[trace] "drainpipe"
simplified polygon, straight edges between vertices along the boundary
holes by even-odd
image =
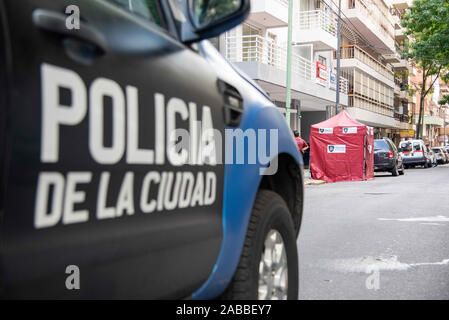
[[[287,67],[286,72],[287,70],[286,89],[286,120],[289,127],[290,127],[290,119],[291,97],[291,76],[292,54],[292,31],[293,25],[292,27],[293,15],[293,0],[289,0],[288,15],[288,30],[287,53]]]
[[[337,31],[337,80],[336,78],[337,83],[336,88],[337,88],[336,93],[336,114],[338,114],[338,110],[340,102],[340,70],[341,50],[341,0],[339,0],[338,16]]]

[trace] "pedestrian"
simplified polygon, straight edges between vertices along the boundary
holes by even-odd
[[[304,152],[308,149],[309,149],[309,147],[306,141],[301,138],[299,133],[298,130],[295,130],[293,131],[298,148],[302,155],[304,156]]]

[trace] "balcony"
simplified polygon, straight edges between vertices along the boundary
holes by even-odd
[[[293,42],[296,44],[301,44],[308,43],[313,44],[315,51],[326,50],[337,50],[338,47],[337,42],[337,19],[334,15],[321,10],[313,10],[311,11],[302,11],[298,12],[294,20],[295,21],[293,35]]]
[[[394,114],[394,118],[400,122],[407,123],[409,122],[409,115],[408,115],[397,113],[395,110]]]
[[[399,29],[395,29],[394,33],[396,41],[399,42],[401,42],[407,39],[408,39],[408,35],[405,34],[406,30],[405,28],[401,28]]]
[[[395,14],[394,13],[392,17],[393,19],[394,28],[397,29],[401,28],[401,19],[399,15]]]
[[[387,62],[391,63],[395,63],[400,62],[401,57],[400,56],[397,52],[392,54],[383,55],[384,60]]]
[[[226,33],[225,40],[225,55],[227,59],[234,63],[253,79],[264,81],[267,85],[263,88],[267,90],[273,99],[281,101],[285,98],[287,51],[286,47],[278,44],[272,39],[256,35],[236,36]],[[326,67],[318,63],[310,61],[293,52],[292,55],[292,89],[304,95],[297,98],[304,101],[307,99],[310,100],[310,96],[317,97],[324,108],[332,102],[335,102],[336,81],[333,72],[332,75]],[[343,93],[342,98],[342,104],[347,106],[348,80],[342,77],[340,79],[340,92]]]
[[[256,1],[251,1],[251,10],[249,20],[259,25],[269,28],[284,27],[288,26],[288,0],[258,0]]]
[[[403,100],[407,100],[409,95],[407,91],[400,91],[399,94],[399,99]]]
[[[226,37],[226,58],[232,62],[258,62],[269,65],[284,71],[286,70],[286,63],[287,51],[285,47],[276,44],[274,40],[260,36],[254,36],[252,35],[239,37],[227,36]],[[292,56],[292,71],[303,79],[308,80],[315,80],[315,68],[313,63],[300,56],[293,53]]]
[[[413,0],[392,0],[392,4],[394,8],[401,9],[401,10],[406,9],[412,6],[413,4]]]
[[[359,0],[351,0],[347,2],[342,2],[342,10],[343,14],[342,18],[353,25],[374,47],[377,47],[379,52],[383,54],[387,54],[394,53],[394,30],[393,25],[391,22],[391,15],[387,7],[379,0],[379,5],[367,5],[366,3]]]
[[[401,91],[399,86],[397,85],[395,85],[394,90],[394,94],[399,96]]]
[[[441,126],[442,127],[444,123],[444,120],[440,117],[438,116],[424,115],[424,124],[427,125]],[[417,124],[418,120],[418,116],[416,116],[415,119],[415,124]]]
[[[377,60],[362,49],[355,45],[343,45],[341,48],[341,68],[357,68],[383,82],[390,86],[392,88],[394,88],[394,75],[391,69],[384,65]]]
[[[401,59],[400,62],[396,63],[392,63],[393,67],[396,71],[405,72],[403,71],[408,72],[409,70],[409,64],[407,60],[405,59]]]

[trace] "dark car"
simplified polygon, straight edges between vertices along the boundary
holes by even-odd
[[[402,158],[399,153],[395,145],[391,139],[387,138],[377,139],[374,142],[374,171],[377,172],[387,171],[392,173],[393,176],[404,175],[404,168]]]
[[[136,0],[130,1],[96,0],[0,0],[0,298],[121,299],[298,299],[298,263],[296,242],[300,227],[303,207],[303,161],[285,119],[266,93],[229,63],[207,40],[243,22],[250,12],[249,0],[195,1]],[[254,143],[244,142],[253,131],[266,135],[254,135]],[[264,156],[250,163],[246,159],[259,153]],[[276,145],[268,156],[264,147]]]

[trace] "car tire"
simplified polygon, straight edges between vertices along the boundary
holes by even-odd
[[[399,171],[396,163],[393,168],[392,173],[393,176],[397,176],[399,175]]]
[[[403,164],[402,163],[402,168],[403,169],[399,170],[399,174],[402,175],[406,174],[405,173],[405,169]]]
[[[257,195],[251,215],[244,245],[238,266],[230,284],[221,298],[228,300],[253,300],[269,298],[271,294],[276,293],[272,298],[280,297],[292,300],[298,299],[299,276],[298,271],[298,257],[296,241],[296,234],[292,218],[285,202],[277,193],[266,190],[260,190]],[[263,257],[274,242],[277,246],[279,262],[272,265],[266,273],[267,264],[263,262]],[[265,285],[263,281],[274,283],[277,276],[278,282],[273,288],[269,285]],[[283,244],[282,253],[279,255],[280,246],[279,239]],[[287,284],[287,288],[282,291],[282,284]],[[263,273],[273,276],[264,277]],[[267,242],[270,246],[264,247]],[[268,264],[271,260],[267,258]],[[285,261],[287,270],[285,272]]]

